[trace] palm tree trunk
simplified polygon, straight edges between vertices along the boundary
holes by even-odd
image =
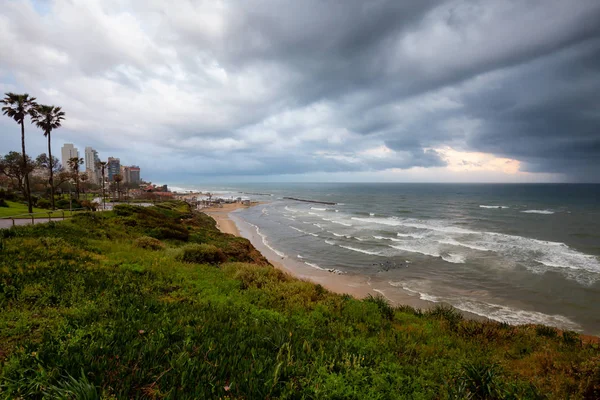
[[[30,189],[29,176],[27,162],[25,147],[25,138],[24,123],[25,122],[21,121],[21,132],[22,136],[21,138],[22,146],[23,164],[25,176],[26,192],[27,199],[28,203],[28,212],[32,214],[32,205]]]
[[[53,164],[51,150],[51,133],[49,130],[47,133],[48,140],[48,144],[49,166],[49,170],[50,176],[49,180],[51,189],[51,202],[52,210],[55,210],[54,188],[53,175]]]

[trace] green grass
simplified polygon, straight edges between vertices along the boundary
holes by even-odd
[[[192,214],[184,203],[170,202],[151,209],[124,205],[111,212],[82,214],[64,222],[13,228],[0,233],[0,398],[107,398],[153,398],[183,399],[214,398],[260,399],[272,398],[317,399],[444,399],[597,398],[600,393],[600,351],[597,344],[583,344],[579,335],[536,326],[514,327],[499,323],[464,320],[455,310],[443,307],[424,312],[407,307],[393,308],[382,298],[357,299],[328,292],[320,286],[295,279],[269,265],[247,240],[220,233],[211,219],[203,214]],[[217,266],[182,261],[184,249],[195,243],[217,246],[225,256]],[[153,241],[141,237],[155,237],[163,245],[139,246]]]
[[[20,202],[6,201],[9,207],[0,207],[0,218],[4,217],[17,216],[17,218],[30,218],[28,212],[28,205]],[[42,218],[47,217],[50,210],[33,207],[33,213],[37,214],[33,216],[36,218]],[[60,210],[52,212],[52,217],[62,217],[64,213]],[[71,216],[71,211],[65,211],[65,216]]]

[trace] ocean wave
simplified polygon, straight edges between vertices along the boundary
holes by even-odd
[[[436,303],[443,302],[450,304],[457,309],[488,318],[500,322],[505,322],[512,325],[533,324],[539,324],[555,326],[564,329],[577,330],[581,329],[580,325],[564,316],[547,314],[535,311],[530,311],[514,308],[507,306],[470,299],[436,296],[425,292],[419,287],[415,288],[410,286],[404,282],[388,282],[391,286],[398,287],[408,292],[419,296],[419,299]]]
[[[295,213],[299,211],[298,210],[292,209],[287,206],[285,206],[284,209],[291,212]]]
[[[310,236],[318,237],[318,235],[314,233],[308,232],[292,226],[288,226],[292,229],[307,235],[312,235]]]
[[[310,209],[318,211],[327,211],[327,209],[326,208],[310,207]]]
[[[507,206],[487,205],[479,205],[480,208],[495,209],[506,209],[511,208]]]
[[[455,246],[459,246],[472,249],[474,250],[483,251],[492,251],[494,250],[485,247],[459,242],[453,239],[442,239],[444,240],[439,240],[438,243],[443,244],[445,244]]]
[[[370,216],[374,216],[376,214],[372,213],[369,213]]]
[[[319,214],[312,212],[308,212],[309,216],[310,215],[318,216]]]
[[[537,214],[550,215],[555,213],[554,211],[548,210],[539,210],[534,209],[530,210],[520,211],[523,213]]]
[[[272,251],[279,256],[283,258],[287,256],[283,253],[277,250],[271,246],[270,245],[267,239],[266,235],[265,235],[260,231],[259,227],[251,223],[247,223],[249,224],[255,228],[257,233],[261,238],[264,245]]]
[[[321,225],[318,223],[313,223],[313,225],[321,229],[322,229],[322,225]]]
[[[433,257],[440,257],[440,255],[437,251],[429,249],[425,249],[421,247],[399,246],[401,245],[389,245],[389,247],[406,252],[417,253]]]
[[[339,245],[339,247],[347,249],[353,251],[371,255],[380,255],[380,252],[377,252],[360,249],[349,246]]]
[[[460,254],[447,253],[447,254],[441,256],[442,259],[447,262],[451,263],[455,263],[461,264],[466,262],[466,258],[464,255]]]
[[[423,221],[411,219],[400,219],[396,217],[382,218],[368,218],[352,217],[351,219],[363,222],[379,224],[391,226],[401,226],[424,230],[428,230],[448,233],[467,234],[476,234],[480,232],[465,229],[449,225],[443,225],[440,221],[436,224],[430,222],[429,224],[423,222]]]
[[[325,243],[329,245],[335,245],[335,242],[329,240],[325,240]]]
[[[301,259],[305,258],[303,256],[299,255],[297,255],[297,258]]]
[[[350,227],[353,225],[351,224],[346,223],[339,221],[333,220],[330,222],[341,225],[348,227]]]

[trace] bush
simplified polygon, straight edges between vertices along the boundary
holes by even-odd
[[[81,208],[81,204],[78,200],[74,199],[72,199],[71,205],[68,199],[59,199],[59,200],[55,202],[56,207],[60,209],[62,209],[69,210],[72,206],[72,210],[73,209]]]
[[[152,250],[160,250],[164,248],[165,247],[163,243],[159,240],[151,237],[145,236],[144,236],[137,239],[133,243],[135,247]]]
[[[389,303],[387,299],[380,295],[373,297],[370,293],[364,300],[365,302],[374,303],[378,307],[382,317],[390,321],[394,319],[394,309]]]
[[[7,191],[3,189],[0,189],[0,199],[2,199],[10,201],[15,201],[17,200],[17,196],[14,192],[10,191]]]
[[[185,228],[174,226],[170,227],[162,227],[154,229],[148,235],[158,239],[173,239],[183,241],[187,241],[189,237],[189,233]]]
[[[204,263],[217,265],[224,262],[228,259],[220,249],[213,245],[207,244],[195,244],[193,245],[189,245],[183,248],[183,251],[178,258],[182,261],[196,263]]]
[[[9,207],[9,206],[3,198],[0,198],[0,207]]]
[[[37,201],[37,207],[45,209],[49,209],[51,207],[51,203],[49,200],[42,198]]]
[[[84,208],[87,210],[92,211],[96,211],[98,205],[97,203],[86,200],[83,200],[81,203],[82,208]]]

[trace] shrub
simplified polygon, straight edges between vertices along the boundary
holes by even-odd
[[[192,244],[194,245],[189,245],[183,248],[183,251],[179,257],[181,261],[196,263],[219,264],[224,262],[228,259],[220,249],[213,245],[207,244]]]
[[[37,201],[37,207],[45,209],[49,209],[51,207],[51,203],[49,200],[42,198]]]
[[[3,189],[0,189],[0,199],[2,199],[10,201],[15,201],[17,200],[17,196],[14,192],[10,191],[7,191]]]
[[[96,211],[98,205],[97,203],[86,200],[83,200],[81,203],[82,208],[84,208],[87,210],[92,211]]]
[[[554,338],[557,337],[558,333],[556,329],[555,328],[543,325],[539,325],[535,327],[536,331],[536,335],[546,337],[550,338]]]
[[[71,202],[67,199],[59,199],[59,200],[55,202],[56,207],[60,209],[64,209],[67,210],[71,207],[74,209],[81,208],[81,204],[78,200],[74,199],[73,198]]]
[[[189,237],[189,232],[184,228],[175,226],[171,227],[164,227],[156,228],[149,232],[149,236],[159,239],[173,239],[183,241],[187,241]]]
[[[0,207],[9,207],[9,206],[3,198],[0,198]]]
[[[375,297],[369,294],[367,298],[364,299],[364,301],[376,304],[382,316],[386,319],[391,321],[394,317],[394,309],[389,303],[387,299],[380,295],[378,295]]]
[[[140,248],[154,250],[160,250],[164,248],[165,247],[163,243],[159,240],[151,237],[145,236],[144,236],[137,239],[133,242],[134,246]]]

